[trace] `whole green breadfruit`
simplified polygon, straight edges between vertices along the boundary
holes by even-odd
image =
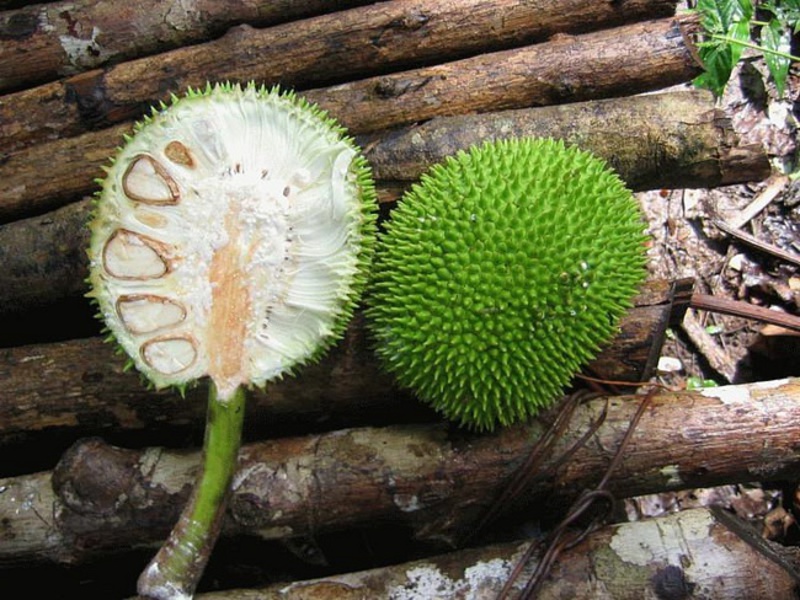
[[[555,140],[530,138],[490,142],[458,154],[433,167],[404,197],[392,214],[378,245],[368,316],[380,359],[399,381],[447,417],[473,429],[488,430],[523,419],[552,404],[572,378],[617,331],[619,321],[646,275],[645,225],[636,201],[619,177],[595,156]]]

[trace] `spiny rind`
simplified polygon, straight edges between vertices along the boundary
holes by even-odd
[[[552,404],[576,372],[616,333],[618,322],[645,276],[645,227],[638,204],[619,178],[594,156],[554,140],[514,139],[487,143],[458,154],[433,167],[401,200],[379,241],[367,314],[382,363],[400,382],[447,417],[475,430],[488,430],[523,419]]]

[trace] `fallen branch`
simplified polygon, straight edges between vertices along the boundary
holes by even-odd
[[[583,35],[559,37],[547,43],[474,57],[456,62],[339,85],[326,91],[325,101],[331,113],[340,116],[345,126],[351,126],[351,116],[356,119],[361,130],[375,131],[387,128],[391,124],[409,124],[440,116],[534,106],[541,106],[628,95],[666,87],[691,80],[700,71],[680,35],[681,21],[673,19],[645,22]]]
[[[91,201],[85,201],[69,204],[51,213],[19,221],[0,227],[0,269],[4,273],[3,284],[0,288],[0,314],[7,314],[84,295],[87,291],[88,263],[85,250],[89,245],[89,229],[87,225],[91,209]]]
[[[299,438],[284,438],[247,446],[242,450],[226,527],[227,536],[242,533],[275,539],[344,529],[379,522],[405,524],[420,540],[458,540],[475,524],[517,469],[546,425],[536,421],[487,435],[469,435],[442,424],[344,430]],[[53,473],[41,473],[0,480],[0,521],[0,564],[40,561],[74,562],[160,539],[172,524],[189,491],[198,455],[154,449],[134,451],[109,447],[96,439],[74,445]],[[637,427],[624,459],[607,486],[617,499],[652,492],[767,479],[793,479],[800,476],[800,449],[792,442],[800,436],[800,379],[710,389],[700,392],[660,393],[654,397]],[[602,426],[563,468],[546,480],[534,479],[525,500],[539,499],[539,511],[553,510],[586,488],[595,486],[628,428],[641,396],[594,400],[580,406],[558,447],[542,466],[543,474],[607,407],[607,416]]]
[[[174,391],[147,391],[137,373],[124,370],[125,358],[115,353],[114,346],[94,338],[10,348],[0,354],[0,416],[0,447],[18,447],[22,442],[37,449],[35,455],[44,461],[48,456],[48,439],[74,439],[90,435],[112,435],[122,441],[135,438],[138,445],[168,443],[177,437],[201,433],[206,402],[204,388],[188,389],[185,398]],[[250,435],[284,434],[294,424],[307,430],[315,423],[324,423],[329,428],[338,425],[399,423],[413,418],[432,420],[432,414],[394,388],[391,377],[380,371],[361,317],[352,322],[344,340],[318,364],[305,367],[298,375],[270,384],[263,393],[254,391],[248,403],[248,416],[245,421]],[[666,327],[682,313],[675,307],[670,283],[656,280],[645,287],[622,322],[619,337],[589,367],[589,371],[608,379],[645,380],[652,375]],[[24,472],[25,462],[21,460],[15,465],[15,473]]]
[[[147,106],[169,100],[170,93],[180,93],[188,87],[204,87],[208,81],[251,81],[303,90],[308,99],[322,104],[348,127],[365,132],[424,120],[440,115],[620,96],[688,81],[700,72],[680,34],[681,23],[673,18],[644,22],[466,58],[446,64],[376,77],[321,90],[308,87],[330,83],[333,72],[340,83],[411,60],[442,60],[443,49],[437,46],[425,54],[426,40],[439,39],[424,29],[426,16],[401,10],[389,17],[394,2],[381,4],[282,26],[276,35],[241,26],[218,41],[148,57],[4,96],[0,105],[0,144],[7,152],[140,117]],[[466,12],[460,3],[444,4],[459,17],[441,23],[458,34],[452,43],[455,52],[480,51],[492,21],[508,22],[503,9],[495,4],[487,22],[463,22],[473,14],[487,18],[478,8]],[[405,31],[407,36],[382,45],[381,34],[387,30]],[[377,28],[358,22],[358,17],[373,13],[381,20]],[[547,12],[535,11],[526,22],[536,22]],[[303,40],[298,43],[295,32],[302,32]],[[487,3],[470,0],[477,7]]]
[[[704,294],[693,294],[690,301],[692,308],[752,319],[800,332],[800,317],[742,301],[738,301],[727,298]]]
[[[486,114],[434,119],[425,125],[358,137],[357,141],[365,148],[379,184],[381,200],[392,201],[431,164],[458,150],[490,138],[532,135],[560,138],[596,153],[610,162],[630,185],[637,190],[687,186],[710,187],[767,178],[771,169],[764,148],[740,145],[727,116],[715,108],[713,97],[707,92],[687,91],[586,102]],[[0,166],[0,221],[6,222],[57,208],[95,189],[93,179],[103,174],[101,169],[128,129],[127,125],[43,144],[11,155]],[[350,115],[352,133],[362,130]],[[323,108],[330,108],[323,94],[317,98]]]
[[[791,252],[772,244],[763,241],[753,235],[734,227],[718,219],[713,221],[714,226],[735,239],[761,252],[766,253],[784,261],[800,266],[800,254]]]
[[[579,545],[565,552],[542,587],[538,598],[570,598],[576,600],[593,600],[599,597],[624,598],[691,598],[699,591],[718,600],[738,600],[742,598],[791,598],[800,580],[797,550],[765,541],[734,517],[713,509],[694,509],[651,520],[611,525],[596,532]],[[500,592],[514,564],[533,542],[519,541],[446,554],[398,565],[304,581],[280,584],[260,589],[232,590],[197,595],[197,600],[233,600],[245,597],[249,600],[282,600],[296,594],[306,600],[326,600],[331,597],[388,598],[424,598],[427,590],[434,590],[441,598],[494,598]]]
[[[691,342],[708,363],[711,368],[722,377],[724,382],[729,383],[737,380],[737,367],[729,353],[724,350],[713,336],[708,332],[694,309],[687,311],[682,322],[681,327]]]
[[[401,187],[417,180],[426,169],[450,155],[486,140],[515,137],[553,137],[591,152],[605,159],[634,190],[698,187],[707,188],[765,179],[771,171],[764,149],[739,143],[728,116],[717,108],[710,92],[688,90],[613,99],[590,101],[478,115],[465,115],[437,118],[420,125],[392,132],[361,136],[358,141],[366,148],[367,156],[384,185]]]
[[[288,0],[253,2],[242,0],[228,0],[222,3],[211,0],[196,0],[189,9],[177,3],[154,0],[140,0],[134,3],[100,0],[55,1],[0,13],[0,28],[6,35],[0,49],[0,90],[27,87],[97,67],[204,41],[224,33],[230,26],[245,22],[258,27],[369,3],[366,0],[307,0],[303,2]]]
[[[780,173],[773,173],[766,182],[764,189],[757,194],[749,204],[740,211],[733,217],[727,220],[728,225],[736,229],[740,229],[778,197],[790,183],[789,177]]]

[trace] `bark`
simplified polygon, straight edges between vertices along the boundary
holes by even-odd
[[[300,89],[353,79],[399,67],[412,62],[447,60],[447,50],[428,41],[448,40],[459,53],[490,50],[482,45],[495,20],[522,28],[539,20],[543,14],[535,10],[527,20],[507,20],[500,2],[487,15],[479,8],[488,4],[482,0],[470,0],[470,11],[460,2],[430,4],[425,10],[404,11],[406,3],[385,3],[312,19],[299,26],[290,23],[271,30],[255,30],[242,25],[219,40],[124,63],[105,70],[88,71],[68,79],[4,96],[0,105],[0,142],[7,152],[55,138],[67,137],[141,116],[146,107],[191,87],[204,87],[207,81],[253,81]],[[436,66],[376,77],[330,89],[305,92],[312,102],[325,98],[328,109],[351,128],[350,115],[358,115],[362,129],[376,129],[423,120],[442,114],[548,104],[635,93],[689,80],[701,71],[684,42],[679,21],[670,17],[508,50],[488,53]],[[448,7],[447,15],[427,15],[436,6]],[[381,24],[360,21],[373,13]],[[454,33],[439,38],[438,26]],[[471,15],[480,15],[485,21],[470,22]],[[509,36],[520,36],[523,29],[514,29]],[[406,37],[385,34],[405,31]],[[610,7],[610,3],[582,3]]]
[[[576,36],[561,36],[547,43],[470,58],[455,62],[343,84],[329,89],[325,95],[326,106],[348,127],[352,125],[349,117],[355,116],[361,130],[374,131],[393,125],[420,122],[432,117],[521,107],[538,106],[630,95],[689,81],[701,71],[682,38],[680,20],[662,19]]]
[[[591,152],[604,159],[619,173],[630,187],[636,190],[666,188],[717,187],[745,181],[759,181],[769,176],[770,166],[766,154],[760,147],[739,144],[729,116],[716,106],[712,95],[706,91],[689,90],[507,111],[497,113],[436,118],[426,123],[394,132],[362,136],[359,141],[366,150],[366,156],[385,186],[401,187],[415,181],[432,165],[459,151],[488,140],[515,137],[552,137]]]
[[[103,0],[81,0],[28,6],[0,14],[0,35],[5,41],[0,47],[0,90],[27,87],[97,67],[204,41],[222,34],[229,28],[240,23],[263,26],[366,4],[368,0],[287,0],[254,2],[245,0],[228,0],[224,3],[213,0],[196,0],[189,5],[175,1],[143,0],[136,2],[110,2]]]
[[[0,268],[3,274],[0,290],[0,314],[12,314],[22,309],[26,310],[48,304],[54,304],[69,298],[83,295],[87,291],[88,261],[85,254],[89,244],[90,232],[87,225],[91,211],[91,201],[85,201],[67,205],[55,211],[0,227]]]
[[[470,532],[520,466],[545,427],[542,419],[489,434],[477,435],[455,430],[443,423],[343,430],[298,438],[283,438],[245,446],[240,454],[240,470],[236,476],[225,531],[228,536],[240,533],[276,539],[388,522],[406,525],[421,540],[456,543]],[[40,561],[73,562],[163,538],[188,495],[199,455],[153,448],[142,451],[124,450],[90,439],[71,448],[54,471],[0,480],[0,520],[0,564]],[[800,380],[789,379],[689,392],[661,393],[652,399],[627,448],[622,463],[609,480],[608,489],[619,498],[654,492],[758,480],[792,480],[800,474]],[[549,473],[560,455],[583,435],[607,405],[603,398],[581,404],[525,494],[525,501],[538,500],[536,516],[553,509],[598,484],[641,402],[641,396],[609,398],[605,422],[563,467]],[[514,515],[527,514],[519,506]]]
[[[793,598],[800,578],[798,550],[765,541],[734,517],[713,509],[694,509],[656,519],[607,526],[595,532],[579,545],[563,552],[536,597],[540,600],[572,599],[576,600],[662,598],[737,600],[744,598]],[[307,600],[327,600],[331,598],[410,598],[425,600],[435,589],[437,597],[493,600],[498,597],[514,567],[530,546],[531,541],[517,541],[445,554],[403,564],[258,589],[239,589],[197,595],[197,600],[281,600],[298,597]],[[525,581],[523,577],[509,596],[510,600],[518,598]],[[539,562],[530,560],[531,568]]]
[[[382,133],[358,136],[357,140],[365,149],[378,183],[380,200],[392,201],[431,164],[456,151],[490,138],[532,135],[559,138],[594,152],[609,161],[634,190],[690,186],[709,187],[763,179],[769,175],[769,163],[764,148],[739,144],[729,117],[715,107],[713,96],[709,92],[683,91],[498,112],[489,114],[436,118],[425,124]],[[125,125],[40,145],[11,155],[0,166],[0,220],[5,222],[54,209],[94,189],[93,179],[102,175],[101,165],[105,164],[129,127]],[[359,133],[362,128],[351,115],[351,133]],[[321,93],[317,99],[323,108],[330,108]]]
[[[173,391],[147,391],[137,373],[124,370],[126,359],[98,337],[81,340],[10,348],[0,354],[0,447],[37,447],[36,456],[46,459],[55,441],[93,435],[113,435],[122,440],[135,439],[138,445],[167,443],[201,433],[205,412],[205,387],[187,390],[185,398]],[[288,428],[307,431],[322,422],[328,428],[338,425],[399,423],[413,419],[431,420],[433,415],[394,387],[390,376],[381,372],[360,314],[350,326],[344,339],[316,365],[306,366],[297,376],[269,384],[263,392],[254,391],[249,399],[246,426],[250,437],[285,434]],[[671,284],[663,281],[650,282],[635,300],[635,305],[622,320],[620,334],[588,368],[589,373],[609,379],[636,381],[647,380],[653,374],[666,327],[681,320],[681,297],[675,299]],[[14,466],[15,472],[22,472],[24,463]]]

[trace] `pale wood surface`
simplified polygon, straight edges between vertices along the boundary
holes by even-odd
[[[469,533],[519,467],[545,426],[541,420],[489,434],[471,435],[441,423],[350,429],[302,437],[275,439],[243,447],[226,526],[227,534],[244,533],[274,539],[343,529],[380,521],[402,523],[419,539],[456,542]],[[109,447],[99,440],[86,440],[68,451],[54,472],[0,479],[0,498],[0,564],[43,561],[73,562],[136,545],[155,542],[165,535],[187,497],[199,455],[153,448],[139,451]],[[800,476],[800,452],[794,442],[800,435],[800,379],[710,389],[703,392],[660,393],[652,400],[607,488],[619,498],[647,493],[765,479],[792,479]],[[576,442],[607,405],[602,397],[582,404],[526,494],[526,501],[538,500],[539,511],[553,510],[599,482],[643,397],[639,396],[609,397],[607,420],[563,468],[547,473],[562,452]]]
[[[564,552],[535,598],[542,600],[595,600],[599,598],[673,598],[711,597],[717,600],[739,600],[743,598],[792,598],[798,581],[797,550],[760,540],[743,525],[717,511],[694,509],[646,522],[635,522],[609,526],[595,532],[579,545]],[[199,594],[197,600],[282,600],[296,593],[305,600],[327,600],[331,598],[423,598],[434,588],[445,598],[464,597],[489,600],[497,598],[511,572],[531,542],[522,541],[460,551],[383,568],[255,589]],[[514,599],[526,582],[524,575],[538,563],[534,557],[510,597]]]

